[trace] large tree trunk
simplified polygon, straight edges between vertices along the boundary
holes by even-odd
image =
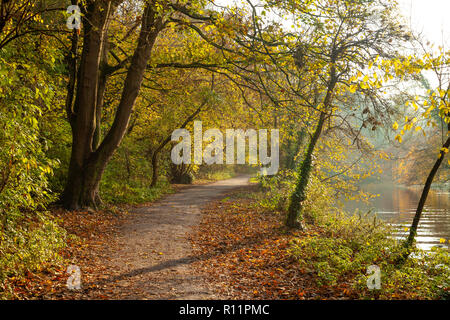
[[[121,99],[111,128],[96,150],[93,149],[97,121],[98,83],[100,72],[100,63],[105,34],[108,27],[110,14],[113,8],[110,1],[88,1],[84,18],[84,42],[77,87],[77,92],[74,109],[75,115],[73,134],[72,152],[67,183],[63,195],[64,206],[68,209],[77,209],[85,207],[96,207],[99,203],[98,189],[102,175],[112,155],[120,144],[126,132],[132,110],[140,89],[145,70],[150,59],[153,46],[157,36],[163,26],[162,17],[153,10],[153,2],[148,3],[144,10],[141,29],[137,46],[133,55],[124,84]]]
[[[410,232],[405,244],[406,248],[411,248],[415,237],[417,233],[417,230],[421,217],[426,200],[433,181],[434,177],[443,161],[446,153],[441,150],[440,156],[436,161],[429,174],[427,178],[420,198],[414,219],[410,228]],[[443,148],[450,149],[450,136],[444,144]],[[449,126],[449,132],[450,130],[450,124]]]
[[[63,202],[65,206],[70,209],[77,209],[90,203],[95,204],[95,200],[87,201],[85,186],[93,183],[85,180],[91,180],[93,176],[85,177],[86,173],[92,170],[92,166],[89,162],[92,152],[93,136],[95,129],[95,121],[100,58],[102,50],[103,38],[106,31],[111,8],[111,4],[104,1],[88,1],[84,9],[83,25],[84,29],[84,34],[83,49],[79,69],[77,87],[73,112],[69,117],[72,121],[72,150],[67,183],[63,195]],[[90,189],[91,198],[95,199],[96,191]]]

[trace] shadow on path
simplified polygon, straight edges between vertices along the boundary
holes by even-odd
[[[199,257],[194,257],[190,243],[187,237],[193,226],[198,225],[201,219],[201,208],[211,201],[219,198],[232,190],[249,184],[249,176],[242,176],[220,181],[207,185],[191,186],[150,205],[133,210],[134,216],[122,227],[118,242],[121,249],[112,251],[107,266],[109,271],[105,279],[95,284],[103,288],[108,287],[114,292],[114,298],[121,299],[214,299],[218,298],[201,276],[196,274],[192,268],[191,263],[198,259],[206,259],[214,255],[220,255],[222,252],[212,252]],[[235,250],[242,246],[246,246],[244,242],[228,249]],[[256,241],[256,239],[248,239],[245,241]]]

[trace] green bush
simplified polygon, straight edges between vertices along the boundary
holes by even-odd
[[[262,207],[268,210],[286,213],[289,203],[291,195],[295,188],[295,182],[297,179],[297,172],[290,170],[280,170],[277,175],[269,176],[258,176],[258,180],[262,193],[259,197],[260,199],[258,204]],[[333,205],[330,200],[333,190],[320,182],[318,178],[312,175],[308,186],[308,196],[303,205],[303,215],[308,222],[313,223],[321,212],[328,210],[333,210]]]
[[[434,249],[430,254],[416,248],[405,264],[397,264],[398,258],[403,252],[403,248],[400,242],[390,237],[391,228],[384,223],[371,218],[359,215],[350,216],[344,213],[322,214],[317,221],[321,231],[309,236],[293,239],[290,250],[291,254],[296,257],[302,267],[311,269],[317,276],[318,285],[337,285],[341,283],[351,283],[363,299],[376,297],[385,299],[400,298],[407,298],[436,299],[444,296],[449,289],[450,279],[450,255],[444,250]],[[376,265],[381,268],[382,277],[381,290],[370,291],[367,287],[367,268],[371,265]]]
[[[18,50],[13,47],[4,48],[0,53],[0,298],[9,298],[12,293],[7,280],[12,277],[22,277],[28,272],[36,272],[56,263],[60,258],[58,254],[65,242],[65,233],[50,216],[43,213],[50,202],[56,199],[50,189],[49,180],[59,162],[48,155],[49,141],[44,133],[44,124],[47,123],[45,116],[57,109],[54,101],[59,101],[58,90],[54,85],[60,79],[52,74],[56,65],[54,57],[58,56],[53,52],[39,53],[47,56],[32,62],[27,55],[27,50],[35,50],[35,43],[23,41]]]
[[[293,190],[293,182],[295,178],[295,173],[290,170],[280,170],[277,174],[272,176],[268,176],[258,175],[257,178],[261,189],[261,193],[258,198],[259,198],[258,205],[267,210],[271,211],[286,212],[289,196]]]
[[[46,140],[41,137],[38,124],[42,117],[42,107],[38,106],[37,101],[40,97],[39,88],[33,90],[23,85],[22,78],[26,73],[33,73],[33,68],[21,65],[23,70],[18,73],[16,63],[8,63],[0,58],[0,87],[4,89],[0,91],[0,216],[0,230],[8,228],[10,221],[21,218],[25,212],[42,209],[53,199],[50,195],[48,184],[48,179],[57,163],[46,156],[47,144]],[[35,76],[39,76],[38,71]]]
[[[59,253],[66,245],[66,239],[67,235],[64,229],[60,228],[53,218],[43,213],[39,213],[34,217],[33,221],[23,221],[8,230],[1,233],[0,250],[0,299],[8,299],[14,296],[12,289],[9,284],[8,278],[21,278],[28,272],[39,272],[61,263],[62,259]]]

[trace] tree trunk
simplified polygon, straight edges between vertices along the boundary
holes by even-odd
[[[84,35],[83,48],[79,69],[77,87],[73,112],[69,117],[73,122],[72,130],[73,142],[67,183],[63,195],[63,202],[66,208],[71,209],[77,209],[91,203],[96,206],[95,198],[98,190],[86,190],[88,185],[95,185],[92,174],[86,177],[87,171],[93,170],[90,158],[93,151],[92,148],[93,136],[95,129],[95,117],[100,57],[102,50],[103,38],[107,28],[108,17],[112,6],[104,1],[88,1],[83,9],[85,9],[85,14],[83,18]]]
[[[285,165],[286,169],[295,169],[296,167],[296,163],[298,162],[295,158],[299,152],[304,142],[304,140],[306,136],[306,132],[305,128],[302,128],[299,132],[298,130],[298,135],[296,141],[292,142],[290,139],[288,142],[287,151],[288,153],[286,157]]]
[[[152,167],[152,176],[151,187],[152,187],[156,186],[158,179],[159,175],[158,173],[159,169],[158,166],[158,162],[159,154],[164,147],[171,141],[171,135],[167,136],[164,141],[160,143],[160,144],[155,150],[152,154],[152,161],[151,159]],[[180,129],[184,129],[190,122],[194,120],[197,115],[201,112],[203,107],[205,106],[208,101],[209,100],[205,99],[192,114],[189,115],[185,120],[179,127]],[[213,80],[212,82],[211,89],[213,89]]]
[[[104,102],[104,97],[106,89],[107,80],[110,75],[109,71],[107,70],[108,64],[108,60],[107,58],[109,49],[108,40],[108,36],[106,32],[103,42],[100,64],[99,76],[97,88],[96,114],[95,117],[96,120],[93,141],[93,146],[92,146],[94,150],[98,148],[101,141],[101,123],[102,113]]]
[[[312,158],[315,147],[322,131],[326,116],[325,112],[321,112],[318,124],[312,137],[298,171],[298,178],[295,190],[291,196],[286,223],[287,226],[293,228],[298,228],[302,229],[301,224],[297,221],[300,215],[302,203],[306,198],[306,190],[308,183],[312,166]]]
[[[412,224],[410,228],[410,232],[405,244],[406,248],[411,248],[417,233],[417,229],[419,224],[425,203],[435,175],[443,161],[445,156],[445,152],[441,150],[440,156],[435,163],[430,172],[425,183],[418,205],[414,219]],[[444,144],[443,148],[449,149],[450,145],[450,136]]]
[[[103,41],[108,25],[108,19],[112,9],[110,1],[88,1],[84,18],[84,43],[79,75],[75,105],[75,120],[73,134],[72,152],[67,183],[62,198],[65,207],[72,210],[87,207],[97,207],[100,199],[98,194],[99,184],[103,173],[111,157],[120,144],[126,132],[132,110],[140,89],[145,70],[150,59],[153,46],[157,36],[163,27],[162,18],[157,12],[153,11],[153,3],[149,2],[144,10],[141,29],[137,46],[133,55],[124,84],[121,99],[111,128],[96,150],[93,150],[96,125],[97,100],[98,84]]]
[[[158,169],[159,171],[158,164],[158,158],[160,150],[159,148],[153,152],[152,157],[151,164],[152,162],[152,174],[151,187],[152,187],[156,186],[158,179]]]
[[[66,57],[66,63],[69,75],[69,78],[67,86],[67,92],[65,104],[65,108],[68,120],[73,130],[74,123],[73,120],[74,115],[73,108],[73,103],[77,78],[77,66],[78,44],[79,38],[78,34],[78,30],[74,30],[72,33],[71,44],[71,48]],[[72,5],[76,5],[78,1],[71,1]]]
[[[315,147],[320,137],[327,116],[326,111],[328,110],[333,98],[333,92],[338,79],[336,75],[336,69],[334,65],[334,59],[331,60],[333,64],[330,71],[330,79],[327,87],[327,91],[323,103],[323,110],[320,114],[319,120],[306,152],[304,158],[299,167],[298,174],[298,178],[295,189],[291,196],[286,222],[286,226],[290,228],[296,228],[303,229],[302,224],[298,221],[302,208],[302,203],[306,198],[306,190],[309,180],[310,174],[312,167],[312,158]]]

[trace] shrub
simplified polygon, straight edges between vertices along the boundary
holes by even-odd
[[[280,170],[277,175],[269,176],[258,176],[258,181],[260,185],[262,193],[260,196],[259,205],[265,209],[279,212],[286,213],[290,200],[290,196],[294,190],[297,173],[291,170]],[[314,223],[320,212],[333,209],[333,204],[330,200],[332,197],[333,190],[320,182],[318,178],[312,175],[308,187],[308,196],[303,205],[303,215],[308,222]]]
[[[66,245],[66,233],[64,229],[60,228],[53,218],[48,215],[43,213],[38,213],[30,222],[29,220],[17,222],[14,227],[9,229],[1,234],[0,249],[0,298],[12,298],[14,294],[8,280],[16,278],[21,278],[28,272],[39,272],[61,263],[62,259],[59,253]]]
[[[402,265],[396,264],[397,258],[404,252],[400,242],[390,237],[390,227],[386,224],[366,216],[356,215],[351,216],[340,212],[333,214],[322,214],[318,220],[321,231],[309,236],[293,239],[290,250],[291,254],[298,259],[300,265],[305,268],[310,268],[317,276],[318,285],[335,285],[346,282],[351,284],[362,298],[377,298],[390,299],[394,298],[423,299],[434,299],[442,297],[448,293],[450,281],[450,255],[444,250],[434,249],[430,254],[416,248],[411,257]],[[370,291],[367,287],[367,268],[371,265],[377,265],[381,270],[382,286],[380,290]]]
[[[4,48],[0,53],[0,222],[0,298],[7,298],[12,295],[8,282],[11,277],[22,277],[27,273],[41,270],[59,261],[58,250],[64,246],[65,233],[50,216],[43,213],[50,202],[54,200],[49,187],[49,179],[59,162],[48,156],[48,141],[43,133],[44,114],[56,110],[55,101],[59,101],[58,90],[54,85],[57,79],[49,71],[55,67],[53,52],[47,52],[49,59],[42,59],[37,63],[33,63],[27,55],[27,50],[34,50],[35,44],[24,42],[18,51],[12,47]],[[50,76],[55,81],[49,81]]]

